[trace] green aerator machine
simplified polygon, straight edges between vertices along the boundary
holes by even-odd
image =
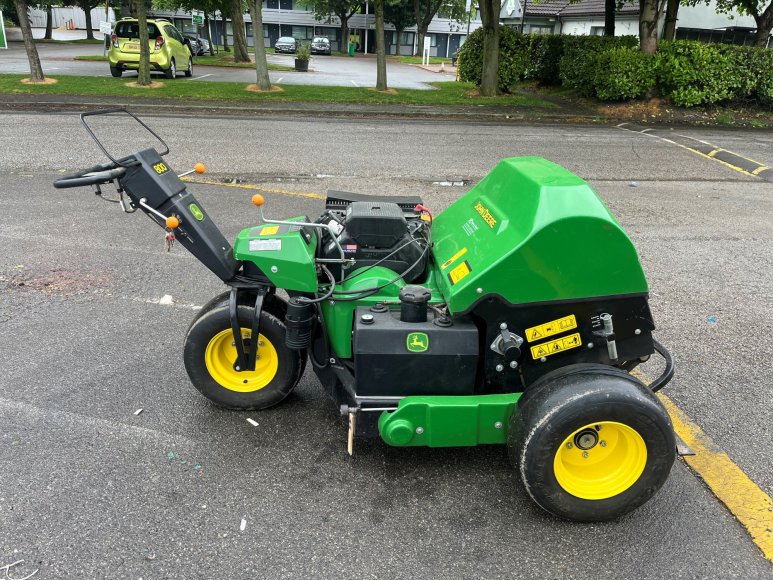
[[[676,455],[675,435],[667,413],[654,393],[673,377],[674,363],[667,350],[653,338],[654,323],[648,304],[648,285],[633,244],[590,185],[546,158],[526,157],[503,159],[476,186],[436,216],[419,198],[328,192],[324,213],[313,221],[304,215],[281,220],[264,217],[265,198],[254,195],[262,221],[241,231],[232,246],[164,159],[168,146],[140,120],[124,110],[82,114],[82,122],[110,161],[56,181],[55,188],[92,185],[101,197],[101,185],[115,184],[123,212],[141,210],[165,230],[165,243],[179,242],[228,286],[197,313],[184,339],[183,360],[193,386],[215,405],[237,410],[263,409],[281,403],[297,385],[308,363],[342,416],[342,445],[348,425],[348,453],[353,453],[358,437],[380,437],[385,444],[398,447],[505,445],[513,467],[531,498],[548,512],[570,520],[593,521],[615,519],[645,503],[665,483]],[[115,159],[90,129],[86,119],[93,115],[130,115],[163,145]],[[656,353],[665,358],[664,372],[647,386],[629,372]]]

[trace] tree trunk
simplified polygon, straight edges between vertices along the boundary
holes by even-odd
[[[414,56],[423,56],[423,49],[424,39],[426,35],[426,28],[421,28],[417,25],[417,43],[415,52]]]
[[[755,41],[755,45],[759,47],[765,47],[768,45],[770,33],[773,26],[773,3],[771,3],[765,11],[760,15],[755,17],[755,21],[757,25],[757,29]]]
[[[94,38],[92,27],[92,18],[91,9],[85,7],[84,10],[85,15],[86,35],[87,39],[93,40]]]
[[[401,38],[403,33],[403,29],[401,27],[400,29],[396,29],[395,34],[396,32],[396,56],[400,56],[400,48]]]
[[[223,45],[223,49],[226,53],[230,52],[228,43],[228,39],[227,24],[228,18],[227,14],[226,14],[221,11],[222,35]]]
[[[341,41],[340,52],[344,53],[348,53],[349,39],[349,33],[348,20],[345,14],[338,14],[341,24],[340,28],[341,30]]]
[[[255,0],[252,6],[251,15],[253,30],[253,37],[255,52],[255,63],[257,79],[256,84],[261,90],[266,91],[271,90],[271,85],[268,70],[263,32],[262,13],[262,0]]]
[[[212,39],[211,30],[211,23],[210,18],[208,12],[204,12],[205,32],[205,37],[209,43],[209,48],[210,56],[214,56],[214,43]]]
[[[47,16],[46,14],[46,27],[45,32],[44,39],[48,40],[52,40],[52,30],[53,10],[52,5],[48,4],[46,7]]]
[[[605,0],[605,24],[604,35],[612,37],[615,36],[615,16],[617,0]]]
[[[656,0],[640,0],[640,16],[639,25],[640,47],[642,52],[652,54],[656,53],[657,45],[658,5]]]
[[[671,41],[675,39],[675,35],[678,11],[680,2],[680,0],[667,0],[666,14],[665,19],[663,35],[663,40]]]
[[[120,17],[131,17],[136,16],[134,9],[133,2],[130,0],[121,0],[120,5]]]
[[[244,22],[242,0],[232,0],[232,14],[233,36],[234,62],[251,62],[247,48],[246,34]]]
[[[480,0],[480,9],[482,24],[484,32],[484,40],[481,83],[479,92],[484,96],[495,96],[498,91],[498,70],[499,48],[499,17],[500,5],[499,0]]]
[[[387,91],[387,77],[385,51],[384,16],[384,0],[374,0],[375,8],[375,24],[376,44],[377,66],[377,73],[376,90],[383,91]]]
[[[41,82],[45,81],[45,77],[43,73],[38,53],[35,44],[29,18],[27,5],[25,0],[13,0],[19,20],[25,47],[30,67],[30,78],[32,82]]]
[[[137,16],[139,32],[140,48],[140,55],[137,84],[143,86],[151,85],[150,70],[150,57],[149,40],[145,0],[135,0],[134,7]]]

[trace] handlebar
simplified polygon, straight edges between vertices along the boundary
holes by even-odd
[[[70,188],[107,183],[125,174],[127,168],[118,166],[111,162],[98,165],[61,178],[53,182],[54,187],[59,189],[64,188]]]

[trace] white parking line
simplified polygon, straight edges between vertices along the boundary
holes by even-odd
[[[350,81],[354,86],[355,87],[359,88],[359,86],[355,81],[351,80]]]
[[[280,77],[276,82],[276,84],[280,83],[283,79],[283,77]]]
[[[214,73],[210,73],[210,74],[203,75],[196,77],[195,77],[190,80],[200,80],[200,79],[208,77],[213,76]]]

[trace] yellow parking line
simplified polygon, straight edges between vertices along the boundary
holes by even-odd
[[[708,157],[713,158],[719,152],[724,150],[721,148],[716,148],[707,154]]]
[[[685,149],[705,158],[718,162],[734,170],[742,173],[748,175],[753,175],[752,173],[742,168],[722,160],[710,156],[690,147],[671,141],[675,144]],[[711,152],[715,154],[717,151]]]
[[[682,458],[693,471],[701,478],[711,491],[726,507],[747,531],[766,559],[773,562],[773,499],[751,480],[714,442],[700,427],[665,394],[657,393],[659,398],[671,417],[675,433],[690,447],[694,454]],[[648,385],[652,381],[637,369],[630,373]]]
[[[251,184],[229,183],[199,178],[193,179],[185,176],[182,180],[191,183],[209,185],[238,188],[251,190],[255,190],[263,192],[318,199],[325,200],[325,196],[312,192],[302,192],[282,189],[270,188]]]
[[[769,169],[770,168],[764,165],[760,165],[758,168],[752,171],[752,175],[757,175],[763,171],[767,169]]]

